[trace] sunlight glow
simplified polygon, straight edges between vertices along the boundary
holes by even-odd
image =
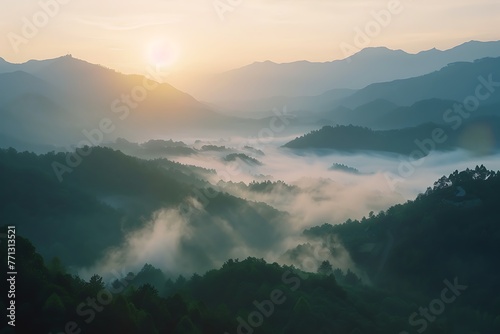
[[[175,65],[178,60],[180,55],[180,51],[178,46],[172,42],[164,38],[158,38],[153,40],[147,45],[146,50],[146,61],[150,64],[154,65],[158,67],[169,68]]]

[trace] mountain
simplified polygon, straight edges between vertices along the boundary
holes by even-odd
[[[280,110],[285,109],[296,114],[302,114],[309,117],[312,111],[317,111],[330,110],[332,105],[336,105],[336,102],[351,95],[357,90],[349,89],[334,89],[325,92],[319,95],[311,96],[297,96],[293,97],[281,96],[277,96],[253,100],[231,101],[219,101],[210,105],[217,110],[228,115],[239,115],[254,118],[265,117],[274,115],[273,110]]]
[[[379,131],[374,131],[370,129],[357,126],[325,126],[319,130],[311,132],[301,137],[299,137],[285,144],[284,147],[294,149],[307,149],[311,150],[318,149],[333,149],[341,151],[376,151],[409,154],[415,146],[414,142],[415,138],[420,138],[422,134],[431,133],[436,126],[433,124],[427,124],[416,128],[399,130]]]
[[[298,113],[300,122],[311,122],[315,120],[324,124],[352,124],[369,127],[375,129],[390,129],[412,127],[425,123],[431,122],[439,124],[450,122],[450,109],[456,114],[457,106],[464,110],[465,114],[459,117],[471,119],[495,115],[499,116],[500,96],[500,58],[485,58],[470,62],[463,62],[450,64],[440,70],[422,76],[369,85],[344,98],[338,99],[322,110],[310,109],[310,112]]]
[[[313,117],[317,119],[326,119],[331,120],[338,124],[354,124],[362,126],[373,126],[373,123],[385,117],[395,110],[399,108],[396,104],[384,99],[376,99],[367,103],[351,109],[342,105],[334,108],[333,111],[322,112],[310,115],[311,113],[302,115],[305,120],[309,119]]]
[[[500,118],[494,116],[477,118],[473,120],[461,123],[460,127],[455,129],[450,124],[441,124],[427,123],[414,127],[390,130],[374,130],[364,127],[349,125],[325,126],[286,143],[283,147],[293,149],[315,150],[330,149],[341,151],[369,151],[388,152],[409,155],[418,150],[422,157],[435,149],[439,151],[461,148],[482,154],[494,152],[500,148]]]
[[[436,181],[433,186],[413,200],[370,215],[360,220],[350,220],[338,225],[325,224],[304,231],[305,243],[289,252],[290,256],[308,258],[309,244],[327,248],[322,252],[336,254],[342,262],[342,250],[350,255],[357,268],[364,271],[372,285],[384,291],[390,291],[400,296],[408,292],[414,296],[427,296],[420,309],[415,304],[412,311],[405,311],[409,321],[399,330],[406,329],[405,333],[422,332],[432,323],[420,310],[428,310],[428,305],[441,304],[445,293],[456,287],[453,302],[446,305],[446,313],[440,326],[443,333],[494,333],[500,331],[500,319],[497,315],[500,305],[500,297],[491,294],[500,277],[496,259],[500,251],[500,217],[497,207],[498,194],[500,190],[500,172],[489,170],[482,165],[475,168],[457,171]],[[403,298],[385,299],[385,306],[391,305],[394,312],[405,309]]]
[[[443,114],[457,102],[455,101],[432,98],[430,99],[422,100],[415,103],[410,106],[399,107],[388,110],[384,114],[373,117],[370,123],[372,127],[383,129],[400,128],[416,126],[425,122],[430,122],[438,124],[444,123]],[[474,112],[474,116],[484,115],[483,109],[487,107],[482,107],[481,110]]]
[[[359,221],[349,221],[336,226],[327,224],[306,230],[304,234],[312,239],[335,234],[347,249],[355,262],[367,271],[370,277],[381,287],[388,287],[395,284],[404,289],[405,285],[401,281],[405,281],[416,287],[430,293],[442,277],[457,276],[465,281],[486,283],[491,286],[500,273],[497,269],[486,264],[495,262],[494,257],[500,250],[497,240],[500,236],[500,225],[497,221],[499,215],[494,206],[500,186],[500,172],[490,171],[484,166],[476,166],[475,168],[457,171],[441,178],[413,201],[392,207],[386,211],[374,214]],[[380,266],[383,255],[383,247],[390,245],[390,250],[381,270]],[[433,273],[433,278],[422,278],[417,272],[423,273],[428,270]],[[366,244],[373,244],[378,250],[373,249],[372,253],[367,252]],[[484,272],[495,273],[485,280]],[[469,245],[468,250],[461,247],[465,244]],[[487,303],[478,306],[487,307]],[[476,261],[483,262],[479,266]],[[470,270],[472,265],[476,270]]]
[[[13,140],[42,145],[55,145],[70,141],[77,140],[82,128],[91,124],[84,122],[84,117],[73,112],[75,109],[69,108],[62,91],[44,80],[22,71],[0,74],[0,86],[4,87],[0,93],[0,115],[2,119],[0,126],[0,133],[4,136],[9,137]]]
[[[461,103],[448,100],[435,99],[422,100],[408,107],[399,107],[394,109],[377,119],[368,124],[370,126],[379,129],[402,128],[416,126],[425,122],[432,122],[438,124],[446,124],[445,113],[454,106]],[[492,116],[499,116],[500,103],[494,103],[481,106],[472,114],[469,119],[482,118]]]
[[[500,41],[488,42],[471,41],[448,50],[442,51],[434,49],[414,54],[410,54],[400,50],[391,50],[383,47],[367,48],[346,59],[320,63],[316,62],[301,61],[280,64],[269,61],[253,63],[244,67],[221,73],[197,82],[183,88],[198,98],[205,101],[231,104],[231,101],[240,101],[255,100],[277,96],[286,96],[290,97],[319,95],[329,90],[346,88],[353,89],[360,89],[373,83],[413,77],[436,71],[450,63],[462,61],[472,61],[480,58],[500,56]]]
[[[226,116],[215,112],[188,94],[180,91],[164,81],[169,78],[159,70],[150,70],[150,77],[139,75],[125,75],[110,69],[67,56],[43,61],[32,61],[22,64],[9,64],[4,61],[0,68],[11,72],[0,73],[0,84],[3,88],[0,94],[0,112],[5,120],[0,127],[0,134],[13,140],[39,145],[62,146],[107,143],[120,137],[136,141],[175,136],[222,136],[226,134],[251,135],[256,136],[260,130],[269,125],[269,119],[253,120]],[[5,148],[6,142],[0,142]]]
[[[312,114],[303,114],[299,116],[299,120],[303,122],[310,122],[315,119],[319,121],[324,121],[325,124],[352,124],[367,127],[378,130],[385,130],[410,127],[414,127],[429,122],[439,124],[446,124],[448,119],[445,115],[457,105],[463,105],[457,101],[447,100],[436,98],[432,98],[419,101],[409,106],[399,106],[389,101],[382,99],[377,99],[367,103],[351,109],[344,106],[335,107],[332,111],[323,112]],[[500,103],[494,103],[490,104],[480,105],[478,109],[471,114],[468,119],[472,119],[498,115]]]
[[[284,254],[292,259],[307,259],[311,270],[307,271],[253,257],[242,260],[229,258],[216,268],[187,277],[170,275],[148,263],[134,271],[117,273],[109,280],[96,274],[85,280],[74,274],[57,257],[46,262],[31,242],[20,233],[16,235],[16,257],[24,260],[16,263],[16,269],[24,274],[16,277],[16,326],[21,333],[60,332],[67,328],[96,333],[254,333],[257,328],[260,333],[300,334],[304,333],[345,334],[372,333],[376,334],[425,332],[431,334],[499,333],[500,329],[499,305],[500,297],[492,292],[497,287],[500,274],[497,263],[500,250],[500,230],[497,194],[500,190],[500,172],[489,171],[482,165],[441,178],[415,199],[361,219],[337,225],[326,224],[305,230],[302,237],[307,241]],[[344,271],[337,268],[348,253],[351,265],[364,273],[362,279],[350,270]],[[12,282],[7,279],[0,283],[1,288],[8,291]],[[3,262],[9,259],[6,251],[0,255]],[[332,256],[334,263],[322,258]],[[5,225],[0,232],[8,233]],[[24,170],[25,176],[34,176]],[[76,203],[85,207],[86,202]],[[77,206],[65,209],[74,210]]]
[[[0,73],[5,73],[19,71],[24,71],[30,73],[34,73],[42,69],[52,63],[58,60],[58,58],[42,60],[30,60],[24,63],[11,63],[0,57]]]
[[[42,79],[23,71],[13,71],[15,72],[1,73],[0,76],[0,83],[3,89],[0,92],[0,101],[7,101],[8,99],[30,93],[37,93],[52,98],[52,95],[61,94],[55,87]]]
[[[125,75],[106,68],[79,60],[68,55],[60,58],[44,61],[32,61],[22,64],[10,64],[9,69],[15,69],[14,72],[0,74],[0,82],[4,88],[0,94],[0,109],[2,113],[11,115],[7,128],[26,130],[17,134],[25,140],[42,144],[76,144],[80,141],[87,139],[81,131],[98,131],[102,119],[106,119],[113,133],[106,133],[109,137],[101,140],[110,140],[119,136],[133,138],[148,132],[151,136],[160,136],[173,131],[181,131],[187,127],[199,128],[203,124],[214,125],[222,123],[229,118],[216,114],[187,94],[179,91],[169,84],[151,81],[140,75]],[[33,116],[44,121],[35,126]],[[37,132],[45,133],[46,136],[35,136]]]
[[[440,99],[458,101],[462,103],[468,97],[478,94],[476,90],[479,86],[484,87],[478,92],[488,97],[479,101],[482,106],[500,102],[500,58],[485,58],[469,62],[459,62],[450,64],[439,70],[428,74],[412,78],[372,84],[343,99],[339,103],[346,107],[354,108],[377,99],[385,99],[401,106],[409,106],[419,101],[429,99]]]
[[[196,274],[187,279],[182,276],[166,279],[162,272],[148,263],[140,270],[116,276],[112,282],[108,282],[97,274],[86,280],[68,273],[63,263],[56,259],[45,262],[30,241],[21,236],[17,236],[17,256],[25,259],[18,264],[19,271],[25,273],[16,280],[16,306],[21,310],[16,313],[16,328],[19,333],[61,333],[66,328],[99,334],[112,332],[123,333],[165,333],[188,334],[253,333],[255,328],[265,334],[335,333],[344,334],[371,333],[378,334],[395,332],[404,326],[406,318],[401,314],[395,314],[383,304],[388,295],[374,289],[340,285],[332,275],[306,273],[287,266],[281,266],[276,263],[270,264],[259,258],[248,258],[242,261],[229,259],[217,269],[201,274]],[[437,326],[431,326],[429,334],[444,334]],[[412,298],[404,302],[405,310],[411,308]],[[8,280],[3,280],[0,287],[8,290]],[[7,254],[2,254],[1,259],[7,262]],[[75,319],[71,323],[65,319]]]
[[[199,167],[182,165],[165,159],[141,160],[108,148],[88,147],[76,152],[37,154],[9,149],[0,149],[0,196],[1,201],[0,212],[4,225],[16,225],[18,233],[30,239],[47,260],[57,256],[65,263],[78,267],[95,265],[109,250],[127,246],[135,230],[145,234],[155,223],[165,239],[172,243],[170,251],[181,252],[175,256],[187,260],[182,264],[169,264],[172,271],[191,273],[195,270],[207,270],[222,264],[228,254],[237,253],[240,247],[252,249],[255,254],[265,253],[284,238],[287,214],[260,202],[252,202],[215,190],[205,178],[213,172]],[[209,256],[204,250],[211,248]]]

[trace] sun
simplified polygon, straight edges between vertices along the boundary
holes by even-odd
[[[179,58],[179,47],[174,43],[164,38],[159,38],[149,42],[146,48],[146,61],[150,64],[156,67],[170,68],[175,65]]]

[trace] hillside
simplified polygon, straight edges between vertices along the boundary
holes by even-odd
[[[500,58],[484,58],[470,62],[460,62],[452,63],[434,72],[416,77],[372,84],[339,101],[343,105],[347,107],[356,107],[377,99],[385,99],[400,106],[409,106],[419,101],[433,98],[462,102],[469,96],[478,95],[477,86],[483,86],[480,93],[487,97],[480,100],[481,105],[487,105],[500,102],[500,91],[498,87],[500,79]]]
[[[0,94],[0,115],[5,119],[0,128],[0,134],[9,138],[10,143],[20,141],[40,146],[49,145],[56,146],[81,145],[82,141],[89,141],[88,134],[100,130],[103,136],[93,135],[97,145],[112,141],[120,137],[132,140],[143,139],[146,132],[149,139],[178,135],[203,135],[212,136],[217,132],[221,133],[237,131],[241,133],[255,134],[264,126],[268,126],[269,121],[250,120],[229,116],[221,115],[189,95],[168,84],[168,73],[160,69],[150,69],[147,75],[126,75],[107,68],[68,56],[44,61],[32,61],[22,64],[11,64],[4,69],[13,71],[0,73],[0,84],[3,88]],[[101,130],[103,120],[109,125],[105,131]]]
[[[146,263],[139,271],[119,274],[109,282],[96,274],[86,281],[71,275],[59,260],[44,261],[29,241],[21,236],[17,236],[17,257],[24,259],[19,264],[18,292],[19,321],[19,331],[63,331],[67,319],[73,319],[75,328],[100,333],[119,330],[123,333],[226,333],[258,330],[263,333],[335,333],[348,334],[371,333],[408,333],[419,331],[435,334],[495,333],[500,330],[499,297],[491,293],[500,278],[497,261],[500,250],[500,217],[496,209],[500,187],[500,172],[488,171],[483,165],[472,170],[457,171],[436,181],[433,187],[415,199],[358,221],[349,221],[340,225],[325,225],[312,228],[303,232],[308,241],[288,254],[318,263],[317,273],[304,272],[293,267],[267,263],[258,258],[228,259],[221,267],[186,278],[182,276],[175,278]],[[333,258],[341,260],[344,249],[349,253],[357,269],[366,273],[362,279],[351,271],[338,270],[336,262],[321,261],[324,251],[307,253],[308,245],[323,245]],[[83,299],[89,296],[101,296],[98,312],[91,311],[90,304],[74,307]],[[6,252],[1,253],[5,262]]]
[[[0,208],[3,224],[15,224],[20,234],[27,236],[47,259],[57,256],[70,266],[90,266],[96,264],[112,248],[127,247],[127,238],[136,232],[147,233],[149,227],[155,225],[164,231],[163,238],[174,238],[172,242],[180,243],[177,256],[187,259],[183,264],[171,263],[172,270],[190,272],[196,268],[212,268],[220,263],[232,252],[236,252],[243,243],[256,254],[264,253],[279,241],[284,232],[286,214],[263,203],[251,202],[215,190],[204,178],[211,172],[198,167],[188,166],[161,159],[147,161],[131,157],[108,148],[97,147],[75,167],[68,167],[67,162],[71,155],[50,153],[41,155],[9,149],[0,149],[0,178],[2,185],[0,195],[3,204]],[[210,257],[202,248],[212,248]],[[170,230],[179,231],[172,236],[168,234]],[[180,233],[189,230],[189,236]],[[205,238],[210,234],[214,238]]]
[[[455,129],[452,125],[427,123],[414,127],[391,130],[372,130],[368,128],[350,125],[346,126],[325,126],[319,130],[312,131],[285,144],[284,148],[309,150],[322,149],[329,149],[341,151],[372,151],[398,153],[408,155],[417,150],[421,151],[426,154],[434,150],[443,151],[461,148],[480,153],[492,153],[500,148],[500,118],[491,117],[478,118],[472,121],[461,121],[460,126]],[[484,139],[478,133],[476,138],[467,137],[468,132],[474,129],[483,129]]]

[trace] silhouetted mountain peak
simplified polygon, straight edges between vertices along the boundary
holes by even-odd
[[[103,69],[107,71],[116,72],[115,70],[106,67],[99,64],[94,64],[84,60],[77,58],[75,58],[71,55],[66,55],[54,59],[51,65],[56,66],[61,66],[67,69],[71,68],[83,70],[87,70],[92,69],[94,70],[99,69]]]
[[[421,51],[415,54],[418,55],[428,55],[433,54],[431,55],[437,54],[444,51],[442,51],[437,49],[438,48],[433,47],[433,48],[426,50]]]
[[[257,61],[247,66],[264,66],[275,65],[279,65],[279,63],[274,62],[270,60],[267,60],[263,61]]]
[[[297,97],[302,96],[317,96],[328,90],[337,89],[361,89],[371,84],[415,77],[420,76],[437,71],[450,63],[461,61],[471,62],[479,58],[500,56],[500,42],[476,42],[472,41],[447,50],[439,50],[435,48],[417,53],[409,53],[403,50],[394,50],[381,46],[365,48],[346,59],[321,62],[298,61],[285,63],[275,63],[271,61],[259,62],[211,76],[208,80],[197,82],[187,89],[192,94],[205,101],[216,103],[222,101],[227,101],[229,96],[234,101],[244,101],[264,99],[279,96]]]
[[[391,56],[395,56],[408,55],[408,53],[404,51],[399,49],[397,50],[390,49],[386,47],[367,47],[358,52],[349,58],[368,58],[372,57]]]

